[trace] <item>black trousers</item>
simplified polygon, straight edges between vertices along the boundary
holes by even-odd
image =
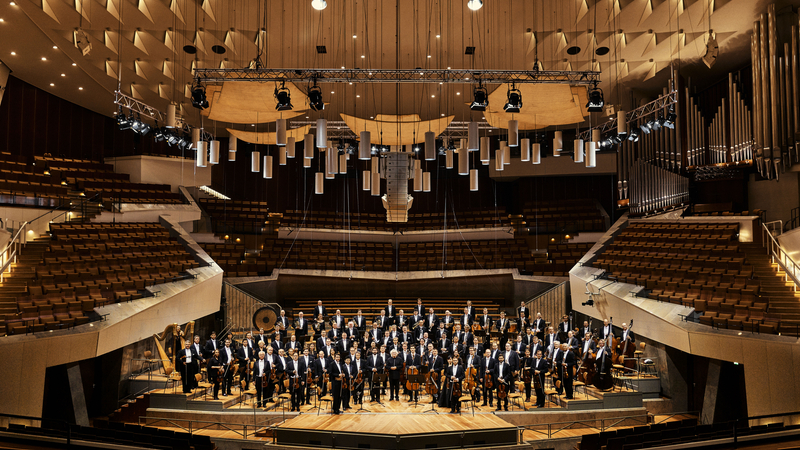
[[[493,395],[494,389],[492,388],[487,388],[485,383],[482,383],[482,388],[484,401],[482,403],[486,404],[488,400],[488,405],[492,406],[493,404]]]
[[[257,407],[261,407],[262,404],[266,402],[268,395],[266,395],[267,388],[263,387],[263,383],[260,379],[256,379],[255,383]],[[263,399],[263,403],[262,402]]]
[[[543,389],[540,388],[535,390],[536,394],[536,402],[537,406],[544,406],[545,404],[545,397]]]
[[[296,388],[294,386],[294,379],[290,380],[291,404],[291,409],[299,409],[300,405],[303,395],[303,384],[302,384]]]
[[[530,401],[531,394],[532,388],[531,383],[533,382],[528,382],[524,384],[525,388],[525,392],[526,396],[525,399],[526,401]]]
[[[334,413],[340,413],[341,403],[341,382],[332,382],[332,395],[333,399],[332,404],[332,408]]]
[[[573,397],[573,381],[572,377],[568,375],[564,377],[563,382],[563,387],[566,394],[566,398],[568,399],[572,399]]]
[[[213,378],[212,376],[213,390],[213,399],[218,399],[218,395],[220,387],[220,382],[219,382],[217,377],[215,375]]]
[[[399,389],[400,385],[399,378],[397,379],[390,379],[390,398],[399,400]]]
[[[231,395],[231,388],[233,384],[234,373],[233,372],[233,367],[227,365],[225,369],[225,374],[222,389],[224,395]]]
[[[183,364],[183,369],[182,367],[181,373],[183,388],[183,393],[191,393],[193,389],[197,386],[197,382],[195,378],[195,374],[197,373],[196,365],[192,363],[188,364]]]
[[[501,409],[501,403],[503,407],[506,408],[508,407],[508,395],[501,399],[499,395],[499,385],[497,389],[498,390],[497,407],[497,409]],[[507,394],[511,393],[511,389],[507,389],[506,392]]]

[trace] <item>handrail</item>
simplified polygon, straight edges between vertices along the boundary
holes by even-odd
[[[270,423],[280,420],[286,420],[281,416],[267,417],[265,420],[251,424],[241,423],[235,423],[216,421],[208,421],[191,419],[158,417],[148,416],[139,416],[138,423],[141,426],[152,426],[157,423],[165,423],[180,429],[190,434],[207,429],[213,426],[218,426],[235,433],[245,439],[253,435],[261,429],[275,426]],[[252,430],[252,434],[248,432],[248,428]],[[185,426],[179,424],[179,423],[187,424]],[[233,428],[240,428],[241,430]]]
[[[4,280],[5,273],[9,265],[16,262],[18,253],[19,253],[21,243],[21,236],[23,236],[29,222],[25,221],[14,236],[9,242],[5,249],[0,254],[0,283]]]
[[[794,285],[794,291],[797,291],[800,284],[800,265],[792,259],[789,255],[780,245],[768,226],[768,225],[780,222],[782,231],[782,221],[775,221],[762,224],[762,242],[767,248],[767,252],[773,263],[777,263],[785,273],[787,280],[791,279]]]
[[[605,418],[592,418],[581,420],[533,424],[520,426],[520,429],[530,431],[547,435],[548,439],[561,432],[569,429],[576,425],[580,424],[587,425],[583,428],[589,428],[596,429],[602,432],[614,427],[627,420],[642,420],[644,424],[653,423],[660,423],[664,421],[655,422],[655,415],[650,413],[628,416]],[[692,415],[697,416],[699,412],[693,411],[687,411],[685,412],[677,412],[668,414],[668,418],[680,415]],[[600,426],[597,428],[598,421]],[[543,430],[544,426],[547,430]]]

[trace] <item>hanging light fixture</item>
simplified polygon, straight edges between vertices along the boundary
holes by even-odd
[[[347,155],[346,153],[342,153],[338,155],[339,160],[338,167],[338,173],[341,174],[346,174],[347,172]]]
[[[575,163],[580,163],[584,162],[584,143],[583,139],[574,139],[574,148],[573,159]]]
[[[276,146],[286,146],[286,119],[277,119],[276,124]]]
[[[306,168],[311,168],[312,159],[302,158],[303,162],[303,167]]]
[[[457,153],[458,159],[458,175],[469,175],[469,152],[467,148],[464,147],[459,149]]]
[[[208,108],[209,104],[207,100],[205,87],[201,84],[197,84],[191,88],[191,98],[192,106],[198,109],[202,110]]]
[[[338,173],[338,151],[333,145],[332,141],[327,141],[326,156],[326,175],[332,175]],[[334,178],[332,177],[325,177],[328,178]]]
[[[228,157],[228,161],[236,161],[236,155],[238,144],[238,140],[235,136],[230,136],[229,139]]]
[[[371,188],[371,171],[369,170],[366,170],[362,171],[362,190],[365,191],[369,191]]]
[[[508,146],[506,141],[501,141],[501,146],[503,150],[503,164],[506,165],[510,165],[511,163],[511,156],[510,147]]]
[[[174,103],[170,103],[167,107],[167,111],[166,128],[177,128],[176,107]]]
[[[532,164],[537,164],[537,165],[541,163],[541,146],[539,142],[531,144],[532,150],[531,148],[532,154],[532,159],[531,157]]]
[[[296,143],[294,137],[288,137],[286,141],[287,157],[291,159],[295,158]]]
[[[596,128],[591,130],[591,142],[595,142],[596,147],[598,145],[601,140],[601,133],[600,129]]]
[[[437,150],[435,140],[436,135],[433,131],[428,131],[424,133],[425,143],[425,147],[424,152],[426,161],[432,161],[436,159],[436,154]]]
[[[627,129],[627,125],[626,112],[622,110],[617,112],[617,132],[618,136],[622,137],[626,136],[628,132]]]
[[[495,150],[495,170],[498,171],[503,171],[504,169],[504,164],[503,160],[504,156],[504,152],[502,148]]]
[[[480,149],[479,142],[480,144],[479,133],[479,125],[476,121],[471,121],[468,125],[468,136],[467,149],[470,151],[477,151]]]
[[[197,153],[196,158],[196,163],[197,167],[207,167],[207,159],[208,143],[204,141],[197,141],[196,144]]]
[[[530,139],[526,138],[521,140],[520,150],[522,162],[526,162],[530,161],[531,155]]]
[[[209,163],[214,165],[219,164],[220,141],[216,140],[211,140],[209,147]]]
[[[471,169],[469,174],[470,178],[470,191],[478,191],[478,170],[476,169]]]
[[[327,4],[326,0],[312,0],[311,5],[315,10],[321,10],[319,11],[326,9],[327,5]]]
[[[591,90],[589,90],[588,95],[588,101],[586,107],[588,112],[602,112],[604,105],[603,91],[597,87],[596,82]]]
[[[454,165],[454,151],[451,149],[447,149],[446,152],[445,160],[447,169],[453,169]]]
[[[490,138],[487,136],[480,138],[480,151],[479,158],[483,165],[488,165],[491,159],[490,148]]]
[[[380,196],[380,176],[378,172],[376,167],[371,176],[371,196]]]
[[[371,133],[368,131],[363,131],[360,133],[359,152],[359,160],[370,160],[371,154]]]
[[[507,101],[503,108],[506,113],[519,113],[522,106],[522,99],[521,92],[513,86],[508,90],[507,95]]]
[[[320,111],[324,110],[325,105],[323,101],[321,88],[316,85],[316,79],[314,85],[309,89],[308,94],[309,105],[312,110],[316,111]]]
[[[483,4],[483,0],[469,0],[467,3],[468,8],[471,10],[476,11],[482,8]]]
[[[327,144],[327,122],[325,118],[317,119],[316,138],[316,148],[325,148]]]
[[[314,156],[314,135],[310,134],[306,134],[304,137],[304,159],[312,160]]]
[[[423,187],[422,173],[423,173],[419,160],[414,160],[414,166],[413,173],[414,177],[413,182],[413,192],[421,192]]]
[[[278,149],[279,153],[279,165],[284,166],[287,164],[287,151],[286,147],[281,147]]]
[[[507,145],[510,147],[516,147],[519,145],[518,120],[508,120],[508,141]]]
[[[426,171],[427,172],[423,172],[423,192],[430,192],[431,190],[431,173]]]
[[[596,167],[596,142],[592,141],[592,142],[585,142],[586,150],[585,167],[592,168]]]
[[[293,106],[291,102],[289,89],[285,87],[285,83],[283,81],[280,88],[275,87],[274,95],[277,101],[276,108],[279,111],[292,110]]]
[[[258,151],[253,151],[251,154],[251,172],[256,173],[260,172],[260,152]]]
[[[315,194],[320,195],[324,193],[324,174],[321,172],[316,172],[315,175]]]
[[[470,104],[470,109],[474,111],[485,111],[489,104],[488,99],[488,95],[487,90],[483,87],[481,82],[479,82],[479,86],[474,89],[473,95],[474,99],[471,105]]]
[[[263,166],[263,179],[272,179],[273,175],[273,158],[270,154],[263,157],[264,168]]]
[[[562,131],[554,131],[553,148],[553,157],[559,157],[561,152],[563,149],[563,135]]]

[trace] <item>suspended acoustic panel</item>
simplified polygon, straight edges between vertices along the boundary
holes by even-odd
[[[495,150],[495,170],[498,171],[503,171],[505,165],[503,161],[504,157],[504,152],[502,148]]]
[[[586,142],[585,145],[586,149],[585,162],[585,167],[592,168],[596,167],[596,144],[593,140],[592,142]]]
[[[486,165],[488,164],[491,159],[490,148],[490,138],[486,136],[480,138],[480,161]]]
[[[287,158],[293,159],[295,156],[296,138],[294,137],[287,137],[286,143],[287,153]]]
[[[225,129],[234,137],[245,142],[256,144],[275,144],[277,136],[275,132],[250,132],[229,128]],[[286,130],[287,139],[290,137],[296,140],[303,139],[304,135],[310,130],[310,125],[306,125],[301,127]]]
[[[360,134],[359,148],[358,152],[359,156],[358,160],[370,160],[371,156],[371,133],[368,131],[362,131]]]
[[[279,146],[285,146],[287,139],[287,132],[286,119],[278,119],[276,122],[276,140],[275,144]]]
[[[504,85],[494,90],[489,96],[489,107],[483,114],[490,125],[497,128],[505,128],[510,120],[518,120],[518,130],[530,130],[546,128],[552,126],[573,124],[583,122],[588,113],[585,106],[588,100],[586,86],[571,86],[567,84],[523,84],[517,86],[525,100],[524,104],[519,113],[507,113],[502,109],[507,100],[507,90]]]
[[[423,143],[425,139],[425,132],[431,131],[437,136],[445,130],[455,116],[449,116],[427,121],[420,121],[417,115],[398,116],[382,115],[377,115],[375,119],[385,119],[381,120],[364,119],[344,114],[340,114],[343,120],[352,131],[358,135],[363,131],[370,131],[373,136],[381,136],[380,144],[390,146]]]
[[[270,123],[282,118],[289,119],[305,114],[308,105],[303,105],[287,111],[275,111],[276,101],[274,94],[274,83],[248,82],[236,81],[238,82],[224,82],[220,85],[206,85],[206,95],[210,106],[200,113],[212,120],[241,124]],[[284,86],[289,89],[292,99],[296,102],[300,99],[307,99],[306,94],[289,81]]]
[[[304,159],[309,159],[309,160],[313,159],[314,155],[314,135],[310,134],[306,134],[303,136],[304,148]]]
[[[251,172],[256,173],[260,172],[260,152],[254,150],[251,154]]]

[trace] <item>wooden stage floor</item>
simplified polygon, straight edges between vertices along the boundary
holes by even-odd
[[[494,414],[458,415],[431,415],[415,413],[406,414],[362,414],[324,415],[320,416],[304,414],[288,420],[278,426],[278,429],[285,428],[334,432],[346,432],[395,435],[465,431],[480,429],[517,428]]]

